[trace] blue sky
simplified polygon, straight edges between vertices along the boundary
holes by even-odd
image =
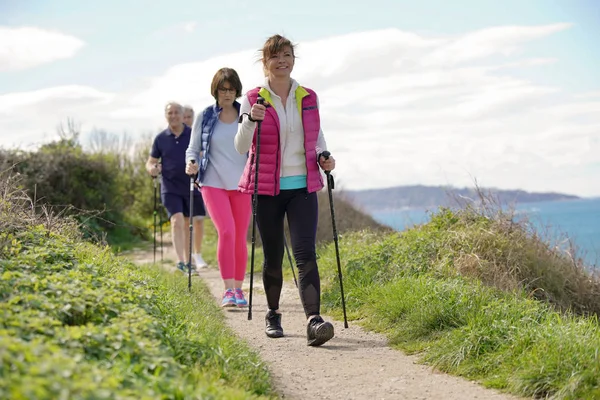
[[[111,90],[134,81],[141,75],[157,73],[173,64],[203,59],[219,54],[257,47],[264,38],[275,32],[282,32],[300,42],[327,36],[390,27],[425,33],[459,33],[496,25],[545,24],[561,21],[573,22],[575,26],[566,33],[536,42],[536,54],[541,57],[551,55],[561,59],[560,65],[549,67],[537,79],[543,83],[550,82],[581,89],[594,85],[600,89],[600,45],[596,42],[600,36],[600,2],[593,0],[507,0],[462,0],[454,2],[443,0],[404,1],[400,0],[350,0],[342,2],[330,0],[310,0],[299,2],[279,2],[277,7],[263,6],[252,12],[250,2],[230,0],[205,2],[180,0],[172,2],[151,2],[144,0],[104,0],[95,4],[78,0],[2,0],[0,7],[0,25],[11,26],[33,25],[41,28],[56,29],[84,40],[87,44],[77,57],[41,67],[0,77],[2,92],[29,90],[46,86],[72,83],[97,85]],[[197,30],[174,41],[176,27],[192,20],[197,23]]]
[[[597,149],[600,122],[593,112],[597,103],[595,93],[600,91],[600,44],[600,2],[593,0],[516,0],[406,1],[398,0],[344,1],[309,0],[300,2],[256,3],[230,0],[157,2],[134,0],[91,2],[67,0],[0,0],[0,28],[13,29],[33,27],[70,36],[84,43],[66,55],[21,68],[2,68],[2,43],[0,47],[0,104],[14,101],[41,106],[36,90],[77,85],[72,91],[85,90],[85,97],[102,98],[104,114],[75,116],[92,127],[116,130],[120,125],[108,116],[126,109],[145,110],[153,106],[134,99],[155,94],[157,105],[176,95],[200,108],[211,98],[193,94],[208,85],[219,56],[251,63],[250,51],[258,49],[266,37],[274,33],[283,33],[306,49],[298,61],[299,75],[315,79],[306,83],[322,91],[322,102],[331,104],[330,110],[346,98],[339,94],[355,84],[351,78],[337,82],[337,89],[320,82],[318,72],[310,70],[316,59],[310,56],[322,43],[339,43],[345,50],[333,52],[347,61],[340,71],[355,70],[352,74],[375,79],[390,73],[382,63],[393,62],[395,56],[408,60],[413,44],[403,48],[404,33],[425,39],[438,38],[449,43],[462,37],[471,38],[455,46],[471,46],[475,54],[497,44],[499,50],[486,55],[469,55],[453,68],[435,67],[428,76],[450,82],[461,80],[461,87],[447,96],[463,96],[466,102],[481,94],[487,96],[458,109],[471,119],[452,122],[448,132],[472,131],[476,138],[459,161],[445,160],[441,149],[427,150],[431,144],[424,135],[414,150],[424,152],[408,166],[416,172],[392,179],[366,180],[369,168],[366,164],[356,170],[340,167],[341,180],[349,187],[384,186],[415,183],[469,185],[469,175],[481,176],[488,185],[533,190],[562,190],[585,195],[600,195],[600,189],[591,189],[587,183],[592,176],[600,176],[600,158],[574,151],[568,156],[579,161],[549,161],[556,150],[519,143],[520,138],[536,132],[537,137],[528,139],[534,144],[550,138],[572,139],[572,132],[553,130],[553,126],[542,124],[543,114],[537,106],[559,107],[564,118],[554,124],[561,127],[574,119],[584,127],[585,136],[564,142]],[[59,95],[55,96],[56,113],[51,115],[46,104],[38,125],[17,122],[14,131],[27,135],[35,130],[52,131],[53,126],[41,127],[55,119],[57,125],[74,107],[67,102],[61,109]],[[343,123],[333,111],[322,110],[331,135],[330,144],[338,144],[341,161],[352,161],[358,156],[344,141]],[[383,126],[379,139],[399,142],[421,131],[428,132],[423,123],[415,119],[408,129],[402,118]],[[514,109],[524,106],[541,119],[509,142],[500,133],[479,135],[482,129],[496,129],[498,124],[519,127],[533,117],[524,115],[517,121]],[[526,66],[514,66],[486,73],[480,87],[472,87],[463,75],[464,68],[473,68],[478,78],[482,67],[533,60]],[[144,124],[142,118],[123,121],[123,129],[132,132],[156,129],[162,123],[159,109],[157,119]],[[473,106],[487,102],[502,104],[503,115],[488,120]],[[531,33],[512,33],[511,27],[554,27]],[[518,178],[519,163],[525,163],[531,168],[531,179]],[[503,149],[493,167],[486,164],[494,155],[493,150],[482,150],[485,145]],[[388,40],[385,29],[391,29],[399,50],[385,47]],[[434,57],[452,57],[452,51],[462,52],[463,47],[448,47]],[[187,74],[175,82],[170,76],[179,65]],[[374,42],[353,46],[357,37],[372,37]],[[362,56],[371,54],[371,47],[378,54],[368,63],[360,61]],[[171,93],[163,89],[167,83],[183,87]],[[0,146],[16,142],[0,133]],[[430,53],[423,52],[408,61],[418,63]],[[429,157],[427,167],[411,165]],[[384,133],[395,124],[403,125],[397,131]],[[12,114],[3,121],[14,125],[16,120]],[[396,99],[397,93],[380,94],[381,100],[387,96]],[[391,153],[387,165],[397,167]],[[499,30],[490,34],[478,34],[495,27]],[[404,73],[398,72],[393,78],[400,82]],[[472,112],[482,118],[475,124]],[[422,110],[434,110],[429,102]],[[418,99],[419,90],[415,90],[411,97]],[[328,65],[334,65],[338,60],[331,58]],[[418,47],[419,39],[409,38]],[[534,171],[547,170],[548,176]],[[417,99],[410,107],[419,107]]]

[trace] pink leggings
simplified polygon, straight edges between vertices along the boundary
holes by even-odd
[[[246,273],[248,253],[246,238],[251,216],[251,195],[241,193],[236,190],[227,190],[207,186],[203,186],[201,192],[207,210],[216,228],[218,234],[217,257],[222,279],[233,279],[237,281],[243,281]]]

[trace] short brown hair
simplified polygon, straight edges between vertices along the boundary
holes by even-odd
[[[218,89],[221,88],[224,83],[227,82],[236,90],[236,98],[241,97],[242,93],[242,84],[240,79],[237,73],[234,69],[225,67],[218,70],[215,74],[212,81],[211,86],[211,93],[217,102],[218,100]]]
[[[295,45],[292,44],[290,40],[278,34],[276,34],[268,38],[264,44],[262,50],[261,49],[263,66],[265,66],[269,58],[283,50],[287,46],[291,47],[292,55],[295,59]]]

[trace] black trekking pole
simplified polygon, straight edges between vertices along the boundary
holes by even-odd
[[[157,178],[153,177],[154,194],[153,205],[153,244],[154,264],[156,264],[156,250],[157,240],[156,236],[157,224]]]
[[[162,231],[163,225],[162,212],[158,212],[159,218],[160,241],[161,257],[161,265],[164,261],[163,260],[163,246],[164,248],[163,239],[163,229]],[[161,174],[159,174],[158,185],[158,193],[160,193],[161,185],[161,178],[162,180]]]
[[[333,234],[335,246],[337,263],[339,282],[340,282],[341,296],[343,309],[344,321],[344,327],[348,329],[348,325],[346,313],[345,300],[343,288],[343,283],[340,259],[339,250],[338,239],[338,235],[336,227],[335,218],[333,198],[332,191],[334,188],[334,179],[330,171],[325,171],[327,178],[327,182],[332,224],[333,230]],[[327,160],[331,155],[329,151],[324,151],[321,155]]]
[[[298,285],[295,273],[291,255],[287,243],[285,232],[284,233],[284,243],[288,258],[292,272],[296,288],[298,288]]]
[[[191,287],[192,279],[191,281],[192,259],[193,232],[193,210],[195,182],[195,173],[190,176],[190,195],[189,218],[189,247],[188,270],[188,289],[191,293]],[[195,164],[195,160],[190,160],[191,164]]]
[[[252,310],[253,288],[254,263],[256,236],[256,221],[257,205],[258,183],[258,173],[260,150],[260,138],[262,119],[257,121],[255,169],[254,186],[252,200],[252,220],[251,255],[250,278],[250,284],[248,310],[248,320],[252,320]],[[258,97],[256,103],[263,105],[265,100],[261,97]]]

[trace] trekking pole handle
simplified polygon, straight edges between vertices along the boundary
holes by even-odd
[[[328,160],[331,155],[332,154],[328,151],[326,150],[321,153],[321,156],[325,158],[325,160]],[[329,175],[331,171],[323,171],[328,175]]]
[[[194,189],[194,175],[196,174],[189,175],[190,177],[190,191],[193,191]],[[197,162],[193,159],[192,159],[189,161],[193,164],[195,164]]]
[[[262,105],[264,105],[264,98],[263,98],[259,96],[257,99],[256,103]]]
[[[155,163],[157,164],[154,164],[153,168],[157,169],[160,164],[159,163]],[[158,175],[154,176],[155,175],[151,175],[151,177],[153,180],[157,180],[155,179],[159,176]],[[160,171],[159,174],[160,176]]]
[[[324,171],[327,177],[327,181],[329,186],[333,189],[335,185],[333,177],[331,174],[331,171]],[[319,157],[321,156],[325,158],[325,160],[329,159],[329,158],[331,155],[332,154],[328,151],[326,150],[322,152]]]

